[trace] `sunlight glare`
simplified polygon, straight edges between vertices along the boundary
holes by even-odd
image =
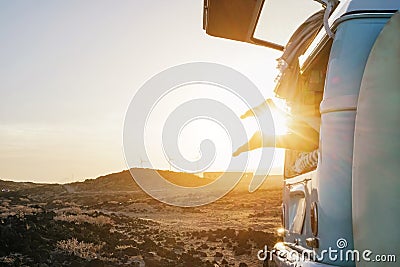
[[[275,130],[275,134],[277,135],[281,135],[285,134],[289,132],[288,123],[288,116],[278,111],[273,108],[271,108],[271,112],[273,117]],[[281,99],[277,98],[273,98],[273,101],[277,108],[284,111],[287,111],[287,107],[285,101]]]
[[[287,133],[288,132],[288,128],[287,123],[288,122],[287,118],[288,117],[281,114],[277,114],[273,113],[273,117],[275,130],[275,134],[278,135],[282,135]]]

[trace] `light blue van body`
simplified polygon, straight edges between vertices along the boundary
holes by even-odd
[[[387,23],[400,8],[400,0],[354,0],[341,2],[329,19],[331,30],[336,33],[330,49],[323,99],[320,106],[321,118],[320,140],[318,166],[314,171],[291,178],[285,179],[283,197],[285,234],[283,243],[276,246],[273,252],[273,260],[268,263],[274,266],[377,266],[375,262],[367,262],[362,260],[362,253],[367,250],[371,250],[371,257],[376,253],[398,254],[400,244],[400,174],[388,169],[387,176],[369,177],[368,173],[357,171],[357,177],[353,174],[354,166],[360,165],[359,160],[366,162],[369,153],[375,153],[361,146],[368,146],[368,143],[357,142],[358,134],[365,130],[360,126],[356,130],[357,110],[365,68],[372,49],[378,37]],[[306,62],[312,61],[327,43],[328,38],[323,28],[306,53],[307,57]],[[316,235],[312,233],[310,218],[311,202],[317,205],[318,230]],[[293,231],[291,227],[295,218],[303,209],[298,206],[305,204],[303,226],[301,231]],[[368,229],[375,229],[378,221],[390,220],[380,232],[367,233]],[[295,253],[314,256],[301,259],[294,257]],[[392,262],[379,263],[379,266],[399,266]],[[361,260],[351,257],[356,249],[360,254]],[[400,152],[393,152],[392,157],[397,155],[397,160],[400,165]],[[394,210],[387,210],[383,203],[390,203]],[[374,208],[381,218],[364,217],[373,216]],[[400,128],[396,133],[392,130],[389,134],[400,136]],[[380,179],[391,179],[387,182],[372,182]],[[392,199],[384,200],[386,190]],[[367,154],[355,157],[354,152]],[[336,250],[331,257],[327,254],[331,250]],[[395,148],[386,147],[385,152]],[[400,57],[400,52],[392,57]],[[393,169],[400,168],[396,166],[388,167]],[[392,234],[398,238],[389,238]],[[312,241],[318,245],[310,245]],[[400,263],[400,253],[397,259]],[[400,92],[400,83],[397,90]],[[398,147],[397,143],[392,146]]]

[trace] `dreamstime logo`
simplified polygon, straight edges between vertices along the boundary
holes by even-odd
[[[367,249],[367,250],[360,251],[355,249],[346,249],[348,246],[348,241],[344,238],[339,238],[336,243],[337,248],[328,247],[328,249],[321,250],[318,255],[315,251],[305,249],[301,252],[291,249],[287,250],[284,243],[278,243],[272,250],[268,250],[267,246],[264,247],[264,249],[258,251],[257,256],[258,259],[263,261],[268,260],[272,261],[275,256],[282,259],[288,259],[293,262],[315,261],[322,262],[326,260],[333,262],[362,262],[360,261],[369,262],[396,262],[396,254],[374,254],[373,251]]]
[[[340,249],[346,248],[348,245],[347,240],[343,238],[339,238],[336,243],[337,247]]]
[[[150,155],[153,151],[148,147],[157,141],[152,140],[150,125],[154,125],[154,121],[164,116],[160,137],[161,141],[161,152],[155,156],[162,156],[174,169],[188,173],[197,173],[206,171],[214,162],[216,158],[221,152],[217,151],[218,143],[208,138],[196,143],[189,144],[199,149],[199,159],[187,159],[180,149],[180,138],[186,127],[200,120],[206,120],[219,126],[225,133],[230,142],[232,150],[242,145],[243,141],[248,139],[245,127],[239,117],[228,104],[212,95],[206,96],[201,94],[193,96],[182,104],[174,100],[176,107],[166,113],[160,106],[171,106],[164,103],[166,98],[182,99],[187,92],[186,88],[194,85],[211,87],[230,95],[250,109],[265,101],[264,97],[255,85],[245,76],[239,72],[229,67],[213,63],[197,62],[178,65],[165,70],[151,78],[137,91],[132,100],[127,111],[124,124],[123,141],[125,159],[130,171],[136,182],[146,193],[158,200],[171,205],[187,207],[204,205],[212,202],[220,198],[233,189],[247,170],[249,158],[246,153],[241,156],[241,160],[231,159],[226,170],[235,170],[235,175],[224,173],[216,180],[208,184],[196,187],[185,187],[174,184],[165,179],[156,171],[151,170],[157,168],[157,164]],[[258,161],[258,167],[252,171],[254,174],[249,186],[249,191],[255,191],[265,179],[272,164],[274,152],[273,148],[262,151]],[[274,134],[274,128],[271,111],[267,109],[262,120],[256,117],[258,131]],[[138,168],[138,154],[141,161],[146,163],[147,171]],[[160,116],[154,115],[157,110],[162,112]]]

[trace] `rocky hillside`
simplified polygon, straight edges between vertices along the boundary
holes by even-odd
[[[121,172],[99,177],[95,179],[88,179],[83,182],[77,182],[64,185],[66,189],[70,192],[80,192],[85,191],[89,192],[94,191],[130,191],[139,189],[137,185],[132,177],[131,173],[127,170]],[[174,172],[170,171],[165,171],[159,170],[157,173],[165,179],[175,184],[183,186],[187,186],[192,187],[205,185],[213,180],[201,178],[195,175],[191,174]],[[139,174],[141,177],[145,177],[149,179],[154,178],[154,170],[146,169],[135,169],[135,173]]]

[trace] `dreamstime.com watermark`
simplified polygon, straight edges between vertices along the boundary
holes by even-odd
[[[331,262],[382,262],[380,263],[386,262],[393,263],[397,261],[397,258],[395,254],[376,254],[372,251],[367,249],[362,251],[354,249],[346,249],[348,245],[347,240],[343,238],[339,238],[336,243],[336,248],[329,247],[323,250],[318,254],[311,250],[305,250],[300,253],[299,251],[295,250],[281,250],[278,248],[271,249],[270,251],[266,245],[263,249],[258,251],[257,258],[262,261],[269,260],[273,260],[274,255],[280,258],[290,259],[291,261],[298,262],[310,261],[319,262],[323,262],[328,259]]]

